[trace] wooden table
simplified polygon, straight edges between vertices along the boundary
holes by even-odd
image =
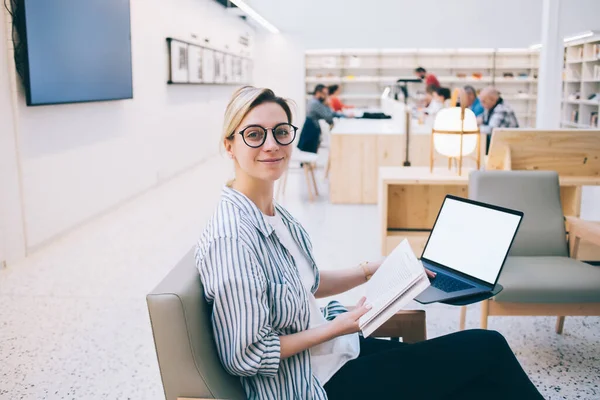
[[[404,238],[408,239],[416,255],[420,257],[445,196],[450,194],[462,197],[468,197],[468,176],[471,170],[464,170],[460,177],[456,172],[441,168],[434,169],[433,173],[429,173],[429,168],[423,167],[382,167],[379,171],[379,206],[381,237],[381,250],[383,255],[388,255]],[[600,185],[600,177],[591,177],[559,176],[562,207],[566,216],[580,216],[581,190],[582,186],[595,185]]]
[[[406,138],[403,123],[391,120],[342,119],[337,121],[331,132],[330,159],[330,183],[329,194],[331,203],[342,204],[376,204],[378,196],[377,187],[379,168],[383,166],[402,166],[405,159]],[[409,148],[409,156],[412,166],[429,166],[430,127],[413,123],[411,130]],[[444,165],[448,162],[440,158],[439,166]]]

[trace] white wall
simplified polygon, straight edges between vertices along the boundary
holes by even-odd
[[[427,47],[431,48],[460,47],[525,47],[541,41],[541,22],[542,0],[451,0],[429,0],[425,1],[405,0],[379,0],[375,1],[355,0],[312,0],[292,1],[270,0],[251,0],[251,4],[266,18],[287,32],[299,35],[305,47],[309,49],[326,48],[404,48]],[[600,0],[563,0],[562,22],[565,34],[577,32],[588,29],[600,29]]]
[[[294,103],[294,124],[301,128],[304,121],[305,111],[305,85],[304,81],[305,69],[305,50],[299,38],[286,34],[279,34],[259,33],[256,37],[256,44],[254,48],[255,63],[254,76],[254,84],[257,86],[270,88],[279,96],[291,99]]]
[[[252,43],[254,32],[245,22],[229,13],[213,0],[131,0],[133,75],[134,100],[36,107],[26,107],[23,90],[19,88],[17,109],[19,129],[18,136],[23,175],[25,222],[29,247],[33,248],[132,197],[217,152],[224,108],[235,86],[221,86],[167,85],[168,63],[166,36],[202,43],[204,38],[210,38],[210,46],[236,53],[245,48],[238,44],[239,37],[249,35]]]
[[[9,27],[3,13],[0,13],[0,267],[5,262],[10,263],[24,256],[25,252],[25,245],[19,184],[18,161],[16,147],[16,136],[11,86],[12,79],[9,73],[7,51]]]

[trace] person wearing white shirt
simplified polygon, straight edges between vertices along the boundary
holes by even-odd
[[[364,283],[377,271],[382,262],[369,262],[353,267],[331,270],[317,268],[309,235],[300,223],[283,207],[273,200],[274,183],[285,172],[290,158],[297,129],[292,123],[291,111],[286,101],[267,89],[244,87],[235,92],[226,110],[222,142],[235,167],[235,179],[225,186],[217,209],[204,230],[197,245],[196,260],[206,299],[212,311],[211,319],[217,352],[224,368],[230,374],[238,376],[248,399],[315,399],[418,398],[439,399],[454,398],[469,399],[473,398],[542,399],[521,367],[503,337],[498,332],[478,330],[464,331],[414,344],[360,337],[359,318],[371,309],[363,297],[351,312],[336,301],[329,302],[321,311],[316,300],[343,293]]]

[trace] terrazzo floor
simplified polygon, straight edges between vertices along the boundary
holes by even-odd
[[[0,271],[0,399],[136,399],[147,400],[164,399],[144,297],[194,243],[218,200],[220,189],[230,173],[229,161],[215,157],[159,187],[71,232],[37,252],[22,263]],[[525,369],[546,399],[600,399],[600,317],[567,317],[563,336],[554,333],[555,318],[537,317],[490,317],[489,328],[498,330],[505,336]],[[379,258],[378,215],[376,206],[349,206],[328,204],[325,184],[319,172],[321,196],[315,203],[308,203],[303,174],[296,170],[290,172],[287,190],[282,202],[306,227],[312,238],[321,268],[338,268],[354,265],[365,259]],[[433,337],[453,332],[458,328],[459,309],[449,306],[426,306],[428,335]],[[467,327],[477,327],[479,313],[477,305],[469,307]],[[361,291],[355,290],[337,298],[345,304],[355,304]],[[422,308],[415,303],[410,308]]]

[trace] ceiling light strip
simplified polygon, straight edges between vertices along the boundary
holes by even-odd
[[[229,0],[234,4],[243,11],[247,13],[250,17],[260,24],[271,33],[280,33],[279,29],[270,23],[242,0]]]

